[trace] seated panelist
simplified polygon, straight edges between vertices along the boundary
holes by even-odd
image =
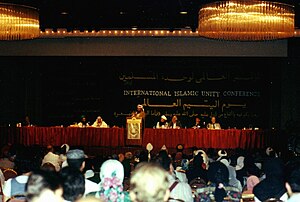
[[[104,122],[101,116],[98,116],[96,120],[93,124],[92,127],[103,128],[108,128],[108,126],[105,121]]]
[[[216,123],[216,119],[213,115],[213,117],[211,117],[211,124],[210,122],[207,126],[207,129],[213,129],[211,130],[217,129],[221,129],[221,127],[219,123]]]

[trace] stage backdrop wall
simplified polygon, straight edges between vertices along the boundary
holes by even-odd
[[[212,115],[216,115],[223,128],[269,128],[273,127],[271,116],[273,112],[271,104],[276,104],[280,107],[280,75],[281,68],[286,67],[286,58],[258,58],[184,57],[39,57],[4,58],[1,69],[2,85],[4,92],[1,119],[2,124],[13,124],[21,122],[26,113],[30,115],[34,124],[46,126],[62,125],[66,126],[80,121],[81,115],[86,115],[91,124],[100,115],[111,126],[125,127],[125,120],[135,108],[137,104],[143,104],[147,114],[146,121],[146,127],[153,127],[163,114],[170,120],[172,115],[177,115],[184,127],[192,127],[195,117],[200,117],[203,122],[207,123]]]

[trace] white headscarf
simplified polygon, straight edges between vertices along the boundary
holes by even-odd
[[[124,168],[122,164],[117,160],[110,159],[110,160],[105,161],[102,165],[100,169],[100,180],[104,179],[105,178],[112,178],[112,174],[115,172],[117,178],[123,182],[124,176]]]
[[[235,168],[237,170],[241,170],[244,166],[244,161],[245,157],[241,156],[237,158],[237,164]]]

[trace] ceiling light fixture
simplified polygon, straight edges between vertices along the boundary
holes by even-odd
[[[204,5],[204,7],[200,9],[199,14],[198,32],[200,36],[217,39],[231,40],[246,41],[269,40],[293,37],[294,33],[294,7],[290,5],[281,3],[255,0],[229,0],[225,1],[220,1]]]
[[[39,25],[39,17],[38,10],[34,8],[26,6],[13,4],[0,3],[0,40],[14,40],[31,39],[39,37],[40,32]]]

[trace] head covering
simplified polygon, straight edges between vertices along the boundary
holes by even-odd
[[[253,188],[253,192],[256,197],[261,201],[264,201],[270,198],[280,198],[286,191],[283,170],[284,172],[284,165],[282,161],[278,158],[274,158],[270,159],[267,159],[264,163],[264,169],[266,176],[266,178],[260,182]]]
[[[176,150],[180,152],[182,152],[184,149],[184,145],[183,144],[179,144],[176,146]]]
[[[221,159],[220,162],[221,162],[228,167],[230,165],[228,160],[226,159]]]
[[[257,185],[260,181],[258,177],[254,175],[252,175],[248,177],[247,180],[247,190],[252,192],[255,185]]]
[[[229,180],[228,184],[231,186],[236,188],[239,189],[240,192],[242,192],[242,187],[241,183],[236,177],[236,171],[234,167],[230,165],[230,162],[226,159],[221,159],[220,162],[221,162],[225,165],[226,165],[227,168],[229,172]]]
[[[183,170],[188,170],[189,168],[189,160],[187,159],[182,159],[181,164],[182,171]]]
[[[282,177],[284,173],[284,164],[282,160],[278,158],[270,158],[272,159],[267,159],[265,160],[263,165],[263,169],[266,175],[266,177],[273,176],[277,176]]]
[[[237,158],[237,164],[235,168],[237,169],[235,170],[241,170],[244,166],[244,161],[245,157],[241,156]]]
[[[266,154],[269,156],[271,151],[274,151],[272,147],[268,147],[266,150]]]
[[[70,146],[69,145],[65,143],[66,144],[61,145],[61,147],[62,149],[65,145],[66,149],[66,152],[68,152],[70,148]]]
[[[115,173],[115,176],[123,182],[124,176],[124,169],[122,164],[117,160],[110,159],[110,160],[105,161],[102,165],[100,169],[100,178],[101,182],[104,178],[111,178],[113,173]]]
[[[95,173],[94,172],[93,170],[87,170],[84,175],[86,177],[84,178],[89,178],[93,177]]]
[[[84,153],[83,150],[77,149],[73,149],[75,150],[69,150],[66,155],[67,157],[67,159],[75,159],[73,160],[78,159],[83,159],[87,157]]]
[[[132,159],[133,155],[132,152],[126,152],[125,154],[125,158],[128,159]]]
[[[263,180],[256,185],[255,185],[253,189],[253,193],[260,201],[264,201],[270,198],[276,198],[278,199],[282,197],[286,192],[285,184],[284,180],[274,177],[272,177],[268,179],[267,178]]]
[[[163,116],[162,114],[161,119],[167,120],[167,118],[164,114]]]
[[[219,150],[218,153],[219,158],[216,160],[218,161],[222,159],[222,157],[226,157],[227,156],[227,152],[224,150]]]
[[[139,104],[138,103],[137,108],[142,109],[143,109],[143,105]]]
[[[166,144],[165,146],[164,144],[161,148],[161,150],[167,150]]]
[[[153,151],[153,145],[150,143],[149,142],[146,146],[147,151],[150,152],[152,149]]]
[[[198,150],[194,151],[194,156],[197,156],[200,152],[200,156],[201,155],[203,159],[203,163],[207,164],[206,165],[206,167],[208,167],[209,159],[205,151],[201,150]]]
[[[105,161],[102,165],[100,169],[100,181],[101,179],[100,186],[100,190],[97,195],[103,200],[107,202],[120,202],[124,201],[125,195],[123,191],[123,184],[122,184],[124,177],[124,170],[123,166],[118,160],[114,160],[110,159],[110,160]]]

